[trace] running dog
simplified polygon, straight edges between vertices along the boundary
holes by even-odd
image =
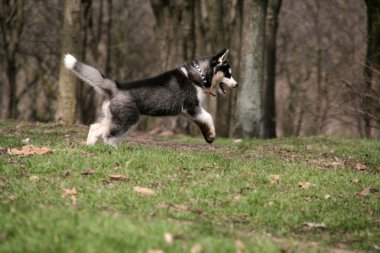
[[[226,94],[226,88],[236,88],[238,84],[231,75],[231,67],[226,60],[229,50],[225,49],[215,55],[197,59],[189,63],[185,63],[174,69],[163,73],[155,77],[124,83],[118,83],[107,78],[97,69],[78,61],[73,55],[66,54],[64,60],[65,67],[73,72],[77,77],[90,85],[98,92],[104,95],[105,99],[102,105],[103,117],[99,119],[97,123],[91,124],[86,143],[93,146],[101,135],[106,144],[116,146],[117,139],[126,133],[138,123],[140,115],[157,116],[171,116],[184,114],[198,125],[206,142],[211,144],[214,140],[216,135],[212,116],[202,107],[202,103],[207,95],[216,96],[212,91],[216,89],[221,94]]]

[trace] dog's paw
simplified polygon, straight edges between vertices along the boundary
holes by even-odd
[[[205,137],[206,142],[210,144],[214,142],[215,138],[215,136],[211,134],[207,135]]]

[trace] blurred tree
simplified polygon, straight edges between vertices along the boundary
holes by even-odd
[[[3,49],[0,52],[1,60],[1,64],[3,68],[0,85],[1,91],[1,118],[7,119],[9,118],[17,118],[16,89],[17,63],[17,55],[25,22],[24,9],[24,0],[5,0],[0,2],[0,41]]]
[[[372,89],[380,91],[380,87],[375,88],[374,80],[374,76],[377,71],[379,77],[380,69],[380,0],[365,0],[366,5],[367,9],[367,47],[365,63],[364,70],[364,87],[363,93],[362,104],[364,127],[365,136],[369,138],[371,137],[372,122],[373,116],[376,111],[376,106],[379,111],[379,106],[375,102],[372,97]],[[376,81],[380,83],[380,79]]]
[[[266,17],[265,44],[265,80],[264,95],[263,118],[263,138],[276,138],[276,117],[275,94],[275,87],[276,65],[276,40],[278,24],[278,17],[281,6],[282,0],[269,0],[269,2]]]
[[[241,38],[241,49],[240,84],[238,92],[238,97],[236,107],[236,125],[235,135],[243,137],[262,137],[262,119],[263,115],[262,104],[262,93],[264,72],[263,63],[264,58],[265,28],[265,16],[267,4],[266,0],[245,0],[243,3]]]
[[[64,18],[62,34],[62,42],[61,53],[62,61],[65,54],[69,53],[78,57],[81,55],[80,51],[82,41],[81,38],[81,11],[81,0],[64,0]],[[77,113],[77,86],[79,82],[77,78],[65,68],[63,64],[61,64],[59,76],[58,105],[56,116],[57,121],[64,124],[74,124],[77,118],[76,111]]]

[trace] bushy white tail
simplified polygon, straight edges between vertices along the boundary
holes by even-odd
[[[71,70],[71,68],[72,70],[77,62],[76,58],[70,54],[66,54],[64,58],[64,64],[66,68]]]
[[[115,82],[104,77],[99,70],[93,67],[80,62],[76,58],[70,54],[66,54],[64,58],[64,64],[66,68],[70,70],[79,78],[83,81],[94,87],[96,91],[105,95],[109,98],[113,96],[117,88]]]

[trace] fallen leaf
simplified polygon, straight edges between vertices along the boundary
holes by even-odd
[[[148,195],[153,195],[156,193],[151,189],[138,186],[135,186],[134,189],[134,191],[143,195],[150,196]]]
[[[187,206],[176,204],[178,205],[174,205],[170,207],[175,210],[184,212],[189,211],[188,207]]]
[[[309,182],[299,182],[298,185],[299,188],[302,189],[308,189],[311,185],[311,183]]]
[[[29,177],[30,180],[35,182],[39,181],[39,177],[35,175],[33,175]]]
[[[149,248],[148,253],[164,253],[164,251],[160,249],[150,249]]]
[[[325,223],[316,223],[310,222],[307,222],[303,223],[303,226],[308,228],[317,229],[325,229],[326,227]]]
[[[33,145],[27,145],[22,147],[21,148],[21,149],[14,148],[8,149],[8,154],[13,155],[22,155],[24,156],[36,154],[40,155],[47,154],[52,152],[49,148],[45,147],[37,147]]]
[[[240,200],[242,199],[240,198],[242,198],[240,194],[236,194],[238,195],[233,196],[231,200],[230,201],[231,204],[234,205]]]
[[[353,183],[359,183],[360,181],[360,179],[356,178],[355,178],[350,181]]]
[[[77,192],[75,188],[71,188],[73,189],[63,189],[62,196],[62,198],[65,198],[67,196],[76,196],[77,194]]]
[[[7,153],[7,149],[2,147],[0,147],[0,154],[4,154]]]
[[[367,169],[367,166],[363,164],[360,163],[356,163],[354,167],[356,170],[363,171]]]
[[[102,182],[104,185],[110,184],[112,181],[109,179],[103,179]]]
[[[370,188],[362,188],[357,194],[356,192],[356,196],[363,197],[367,196],[367,194],[368,196],[370,192]]]
[[[23,144],[28,144],[30,140],[30,138],[26,138],[21,141]]]
[[[65,171],[66,172],[62,175],[65,177],[71,177],[71,172],[72,171],[69,170]]]
[[[245,251],[245,247],[242,241],[238,239],[235,241],[236,249],[236,253],[244,253]]]
[[[95,173],[95,171],[93,169],[89,168],[84,170],[83,170],[79,173],[82,175],[91,175]]]
[[[128,168],[130,164],[132,161],[133,160],[129,160],[125,162],[125,168]]]
[[[173,235],[170,233],[164,233],[164,238],[165,240],[168,244],[172,244],[173,242]]]
[[[334,168],[343,167],[345,164],[345,162],[337,157],[334,157],[334,162],[331,163],[331,166]]]
[[[203,249],[202,245],[198,243],[197,243],[193,245],[190,252],[193,253],[198,253],[202,251]]]
[[[279,184],[280,182],[280,175],[269,175],[269,179],[271,184]]]
[[[110,174],[110,179],[113,180],[117,181],[116,180],[122,181],[130,179],[129,178],[127,175],[115,174],[111,175]]]
[[[328,195],[328,194],[323,197],[326,199],[331,199],[331,195]]]

